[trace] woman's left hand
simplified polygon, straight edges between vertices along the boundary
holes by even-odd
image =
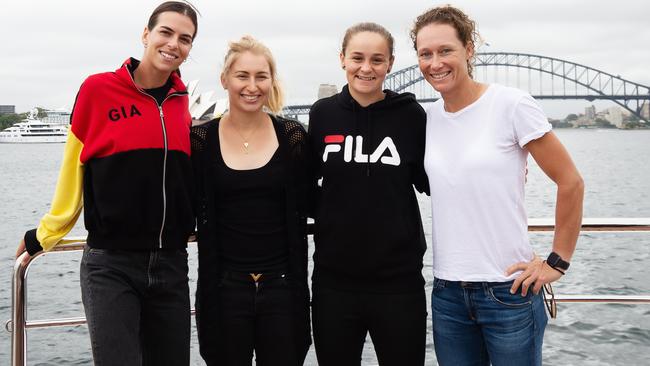
[[[563,275],[548,265],[536,255],[530,262],[521,262],[511,265],[506,271],[506,275],[508,276],[517,271],[522,271],[522,273],[515,279],[510,291],[513,294],[517,292],[519,287],[521,286],[521,292],[522,296],[526,296],[529,290],[532,290],[534,294],[538,294],[544,284],[553,282],[557,280]]]

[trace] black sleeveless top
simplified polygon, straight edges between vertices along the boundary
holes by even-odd
[[[308,276],[307,212],[311,212],[315,185],[313,180],[312,159],[306,132],[299,122],[271,115],[279,144],[277,155],[284,168],[284,212],[280,215],[285,218],[287,232],[285,238],[288,249],[288,275],[291,281],[290,291],[292,295],[291,318],[286,324],[294,331],[293,344],[298,352],[306,353],[311,343]],[[219,274],[224,271],[223,262],[220,251],[222,246],[216,235],[216,223],[219,219],[216,204],[219,200],[214,187],[221,184],[215,171],[217,163],[221,159],[218,137],[218,120],[213,120],[201,125],[193,126],[191,130],[192,156],[197,193],[196,211],[197,217],[198,267],[198,277],[196,295],[197,327],[199,331],[201,354],[205,360],[220,359],[214,346],[225,341],[220,331],[223,321],[219,316],[221,287]]]
[[[280,157],[279,149],[277,149],[268,163],[259,168],[247,170],[237,170],[229,168],[225,163],[219,151],[218,156],[214,158],[215,177],[218,184],[215,188],[216,196],[216,218],[215,227],[223,263],[223,270],[250,273],[264,273],[286,271],[288,264],[288,250],[286,217],[285,178],[286,170]]]

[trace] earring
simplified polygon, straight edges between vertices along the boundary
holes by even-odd
[[[144,46],[144,48],[147,48],[148,45],[145,41]]]
[[[346,66],[344,65],[342,65],[342,69],[345,70],[346,68]]]

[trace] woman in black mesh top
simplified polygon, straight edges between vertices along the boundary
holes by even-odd
[[[267,112],[278,113],[282,107],[282,94],[276,75],[276,66],[269,49],[251,37],[246,36],[230,44],[221,76],[221,82],[229,97],[229,110],[221,117],[192,129],[192,153],[199,198],[198,236],[199,250],[199,276],[196,300],[197,322],[201,354],[208,365],[250,365],[254,349],[257,363],[267,365],[302,365],[311,341],[309,322],[309,292],[307,282],[306,202],[309,179],[307,164],[306,132],[299,122],[284,119]]]

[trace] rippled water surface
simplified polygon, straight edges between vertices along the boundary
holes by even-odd
[[[584,177],[586,185],[585,217],[650,217],[650,131],[586,130],[557,130],[557,134],[566,146]],[[544,363],[571,365],[650,365],[650,305],[559,304],[559,318],[549,322],[544,345]],[[49,206],[63,149],[63,144],[23,145],[0,145],[0,320],[10,319],[11,277],[15,247],[25,230],[32,228]],[[650,295],[650,233],[590,233],[581,235],[569,275],[554,287],[558,294],[637,294]],[[43,256],[29,271],[29,320],[82,315],[78,278],[79,252]],[[73,327],[29,330],[28,360],[30,365],[92,365],[86,326]],[[529,217],[552,217],[556,189],[532,161],[526,190]],[[0,364],[10,364],[10,335],[3,331],[0,335]],[[547,253],[552,239],[550,234],[532,234],[532,241],[538,253]],[[430,235],[430,210],[427,196],[421,196],[420,201],[426,232]],[[369,337],[363,357],[363,365],[377,365]],[[431,258],[429,252],[425,257],[424,273],[427,279],[427,291],[431,290]],[[193,331],[192,361],[193,365],[202,365]],[[430,331],[427,352],[427,365],[435,365]],[[195,279],[196,250],[191,248],[190,253],[192,285]],[[312,347],[306,365],[316,365]],[[85,235],[81,222],[72,234]]]

